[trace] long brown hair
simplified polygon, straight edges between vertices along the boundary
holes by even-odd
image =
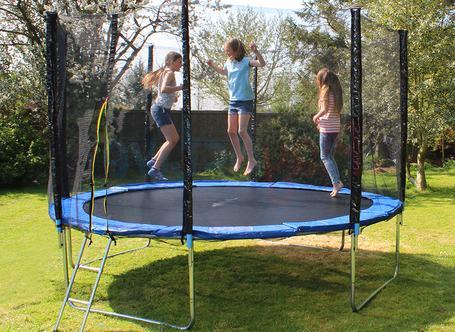
[[[153,86],[157,86],[159,81],[165,70],[166,66],[167,66],[181,58],[183,58],[181,54],[177,52],[171,51],[166,54],[165,61],[165,65],[161,67],[157,70],[152,72],[147,73],[142,80],[142,83],[145,89],[151,90]]]
[[[246,51],[244,44],[238,39],[236,38],[235,38],[228,40],[224,45],[224,47],[225,51],[228,46],[232,51],[236,53],[236,60],[239,61],[240,61],[245,57]]]
[[[317,74],[316,80],[319,90],[319,100],[325,103],[326,108],[328,104],[329,93],[333,93],[335,100],[335,110],[339,113],[341,112],[343,105],[342,87],[338,76],[327,68],[322,68]]]

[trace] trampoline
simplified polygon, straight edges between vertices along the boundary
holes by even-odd
[[[294,183],[278,182],[203,181],[193,181],[194,212],[193,238],[211,240],[249,239],[287,237],[304,234],[332,232],[349,229],[349,189],[343,189],[338,198],[330,198],[328,194],[331,188]],[[119,186],[95,192],[95,205],[92,223],[92,233],[104,235],[108,229],[111,235],[118,236],[175,238],[180,237],[182,228],[182,182],[164,182]],[[363,192],[360,226],[366,226],[388,219],[401,212],[402,204],[400,200],[376,194]],[[90,192],[78,194],[63,200],[63,221],[66,225],[84,231],[89,231]],[[108,196],[107,215],[103,207],[105,194]]]
[[[63,271],[66,290],[53,330],[58,330],[65,308],[69,307],[84,312],[80,327],[83,332],[90,312],[185,330],[192,327],[195,321],[195,239],[210,240],[270,239],[341,231],[343,249],[346,230],[350,233],[350,304],[353,311],[359,311],[398,275],[400,258],[400,228],[402,224],[406,184],[407,98],[407,32],[402,30],[397,32],[371,25],[362,39],[360,8],[351,8],[350,80],[350,124],[342,133],[339,151],[345,158],[340,174],[347,186],[333,199],[329,194],[332,188],[322,186],[321,171],[314,162],[319,154],[311,149],[301,154],[301,144],[312,148],[318,144],[306,131],[305,122],[297,122],[267,120],[254,110],[250,129],[255,145],[256,121],[263,121],[263,128],[270,126],[254,149],[263,152],[257,177],[253,172],[250,181],[218,180],[228,174],[222,170],[228,157],[218,136],[223,129],[215,116],[204,122],[192,119],[191,100],[188,1],[183,0],[181,15],[183,74],[182,110],[180,120],[181,150],[171,170],[181,169],[181,176],[171,173],[178,182],[147,182],[144,177],[146,161],[152,156],[151,144],[150,115],[127,109],[120,98],[125,92],[120,80],[113,80],[114,73],[123,71],[116,66],[125,52],[117,42],[128,26],[117,13],[110,14],[107,19],[100,14],[74,20],[49,11],[46,15],[46,45],[48,108],[50,138],[49,215],[55,222],[62,255]],[[98,286],[109,258],[150,247],[153,240],[181,248],[177,241],[160,241],[160,239],[179,239],[187,257],[189,318],[186,324],[177,324],[98,308],[94,304]],[[356,281],[356,255],[363,228],[395,217],[395,261],[393,275],[362,301],[358,301]],[[72,288],[79,280],[79,272],[97,273],[88,298]],[[144,246],[110,253],[111,247],[120,238],[147,238]],[[85,253],[96,238],[106,242],[103,256],[90,260]],[[72,228],[83,232],[79,253],[73,261]],[[340,58],[345,78],[348,72],[348,53]],[[150,109],[153,95],[149,93],[145,109]],[[193,182],[193,175],[210,179]],[[287,132],[285,141],[278,139],[283,130]],[[100,29],[80,30],[85,26],[96,26]],[[291,139],[296,141],[290,148],[286,143]],[[275,112],[272,116],[281,117],[282,112]],[[149,63],[153,57],[149,47]],[[218,154],[210,154],[214,146]]]

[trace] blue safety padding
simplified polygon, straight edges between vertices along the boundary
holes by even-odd
[[[272,225],[241,226],[229,227],[218,226],[214,227],[207,227],[193,226],[193,238],[213,240],[271,238],[288,237],[298,235],[330,232],[350,229],[349,215],[329,219],[299,222],[283,220],[282,224]],[[92,232],[101,235],[107,234],[107,223],[111,234],[116,236],[180,238],[182,225],[166,226],[155,224],[144,224],[124,222],[116,220],[109,220],[92,216]],[[363,192],[362,197],[371,200],[373,204],[368,208],[360,211],[360,226],[364,227],[381,221],[389,219],[402,211],[403,204],[400,200],[372,193]],[[62,200],[62,222],[71,227],[83,231],[88,231],[89,216],[83,209],[84,204],[90,201],[90,193],[86,192]],[[193,187],[263,187],[325,191],[329,192],[333,188],[286,182],[253,182],[221,180],[223,181],[202,180],[193,182]],[[166,188],[182,188],[182,182],[157,182],[115,186],[105,190],[96,190],[95,198],[122,192]],[[55,221],[53,204],[49,206],[49,216]],[[341,189],[340,194],[351,194],[349,189]]]

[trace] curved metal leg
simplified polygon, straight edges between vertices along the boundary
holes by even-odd
[[[396,221],[396,235],[395,258],[395,267],[393,276],[382,285],[374,291],[362,302],[357,306],[355,298],[356,289],[355,285],[356,277],[356,252],[358,248],[358,234],[351,234],[351,299],[350,299],[352,311],[357,312],[363,308],[367,304],[381,291],[392,281],[397,277],[399,270],[399,256],[400,234],[400,227],[403,221],[402,214],[398,214]]]
[[[345,243],[345,230],[343,230],[342,233],[342,238],[340,248],[337,250],[342,251],[343,251]]]

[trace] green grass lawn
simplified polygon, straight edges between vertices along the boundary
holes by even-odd
[[[455,168],[450,170],[428,169],[428,179],[431,187],[426,193],[418,193],[409,188],[401,236],[401,268],[399,276],[365,308],[359,313],[352,313],[349,303],[349,251],[342,252],[311,249],[300,245],[334,248],[339,244],[339,234],[299,237],[278,241],[255,241],[195,242],[196,319],[193,331],[455,331]],[[0,331],[48,331],[52,329],[64,295],[63,272],[55,228],[47,215],[47,195],[44,189],[0,190]],[[109,260],[96,297],[98,306],[133,315],[185,324],[188,315],[186,259],[184,247],[152,241],[152,247]],[[366,228],[361,235],[358,268],[359,297],[365,296],[393,273],[394,220]],[[91,313],[87,326],[87,331],[156,331],[161,329],[154,326]],[[75,297],[87,300],[94,274],[82,271],[75,287]],[[77,330],[82,318],[81,312],[66,307],[61,327],[65,331]],[[132,248],[146,242],[140,239],[120,239],[113,251]],[[89,253],[99,256],[106,239],[95,237]],[[76,253],[82,236],[79,232],[72,231]]]

